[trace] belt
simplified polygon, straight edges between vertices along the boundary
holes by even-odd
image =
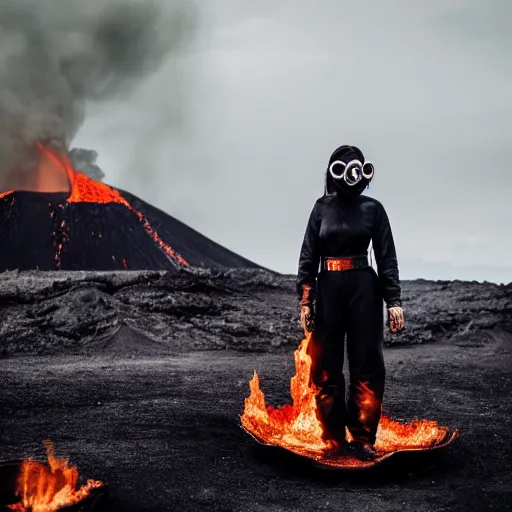
[[[365,268],[369,267],[367,256],[357,256],[355,257],[346,257],[342,258],[326,257],[322,257],[321,262],[321,271],[344,271],[348,270]]]

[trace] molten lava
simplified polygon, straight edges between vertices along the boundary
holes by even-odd
[[[190,266],[184,258],[165,243],[143,215],[132,207],[116,190],[102,183],[94,181],[85,175],[74,170],[66,153],[62,151],[58,153],[55,149],[44,146],[41,142],[36,146],[42,155],[40,165],[36,173],[38,179],[32,181],[29,189],[41,192],[56,191],[64,191],[70,193],[65,203],[99,203],[103,204],[114,203],[120,204],[135,213],[147,234],[172,260],[183,266]],[[57,244],[55,257],[57,270],[60,268],[60,255],[62,248],[62,242]],[[66,242],[65,224],[61,225],[60,236]],[[15,190],[9,190],[0,193],[0,199],[5,198]],[[126,259],[122,268],[127,269]],[[27,189],[21,185],[20,190]]]
[[[250,395],[245,401],[245,406],[241,421],[243,428],[260,442],[280,447],[302,456],[306,456],[322,462],[327,461],[331,466],[346,467],[368,466],[372,463],[359,461],[352,457],[330,455],[331,442],[322,440],[323,428],[317,417],[316,395],[318,391],[311,380],[312,359],[308,354],[308,346],[313,335],[309,334],[302,342],[294,354],[296,374],[291,380],[291,393],[292,403],[276,408],[266,405],[264,395],[260,388],[257,372],[250,382]],[[382,415],[378,428],[375,447],[378,457],[399,450],[423,450],[439,446],[446,439],[451,429],[438,425],[435,421],[417,420],[404,424]],[[363,400],[372,401],[372,393],[368,392]],[[347,429],[347,440],[352,440]]]
[[[45,441],[49,466],[29,459],[23,462],[17,482],[16,494],[20,497],[20,502],[13,505],[9,505],[9,509],[16,512],[55,512],[60,508],[74,504],[88,497],[92,489],[101,487],[105,484],[100,481],[88,480],[86,484],[77,489],[79,476],[76,466],[68,466],[68,459],[59,459],[55,457],[52,443]]]

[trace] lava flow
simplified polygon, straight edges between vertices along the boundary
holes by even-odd
[[[54,512],[63,507],[77,503],[88,497],[92,489],[104,486],[103,482],[89,479],[86,484],[77,489],[79,476],[76,466],[68,466],[68,459],[59,459],[55,457],[52,443],[45,441],[49,466],[27,458],[23,463],[17,481],[16,493],[20,498],[20,502],[7,507],[14,512]]]
[[[250,395],[245,401],[245,406],[241,421],[243,428],[257,440],[262,443],[281,447],[297,454],[318,460],[329,459],[332,466],[333,458],[329,454],[329,450],[332,446],[330,441],[325,442],[322,438],[323,428],[317,417],[316,389],[310,378],[312,361],[308,353],[308,346],[313,335],[309,334],[301,343],[294,355],[296,373],[292,378],[290,387],[292,403],[276,408],[266,405],[264,395],[260,388],[257,372],[250,382]],[[424,420],[414,420],[409,423],[400,423],[382,415],[378,428],[375,449],[379,456],[399,450],[426,450],[439,445],[446,439],[451,429],[438,425],[436,421]],[[342,459],[348,459],[348,456],[339,456],[339,466],[363,466],[369,464],[353,460],[349,463],[343,463]],[[352,440],[347,429],[347,439]]]
[[[66,153],[46,146],[39,142],[36,147],[40,151],[41,157],[38,169],[33,173],[37,178],[31,179],[29,189],[41,192],[46,191],[57,191],[70,193],[66,200],[66,204],[79,203],[93,203],[100,204],[115,203],[120,204],[136,214],[145,231],[162,250],[166,253],[168,257],[179,265],[189,267],[189,263],[179,254],[165,243],[143,215],[132,207],[121,195],[118,191],[105,184],[92,180],[84,174],[74,170]],[[62,241],[57,246],[57,251],[55,255],[56,265],[59,269],[60,253],[62,246]],[[0,199],[12,194],[15,190],[0,192]],[[65,242],[67,236],[61,232],[61,236]],[[48,183],[53,184],[53,188],[48,189]],[[61,229],[65,229],[66,225],[61,225]],[[127,268],[126,262],[122,267]],[[25,190],[27,187],[20,188]],[[65,187],[63,184],[65,178]],[[45,189],[42,184],[45,184]]]

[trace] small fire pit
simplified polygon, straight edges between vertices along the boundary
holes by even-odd
[[[107,486],[103,482],[89,479],[85,485],[79,486],[78,481],[79,477],[77,468],[68,464],[68,460],[56,458],[53,452],[53,446],[49,441],[45,442],[49,460],[45,463],[30,459],[0,463],[0,512],[101,512],[110,510]]]

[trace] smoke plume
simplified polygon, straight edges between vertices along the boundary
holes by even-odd
[[[169,0],[161,5],[152,0],[18,0],[0,4],[0,187],[8,188],[9,175],[30,169],[35,164],[31,157],[36,141],[43,141],[66,149],[84,120],[86,103],[90,101],[104,101],[128,95],[136,85],[157,69],[170,54],[190,41],[194,29],[195,13],[190,0]]]
[[[105,175],[101,168],[96,163],[99,154],[93,150],[78,148],[73,148],[69,153],[69,157],[74,169],[76,171],[84,174],[95,181],[102,182]]]

